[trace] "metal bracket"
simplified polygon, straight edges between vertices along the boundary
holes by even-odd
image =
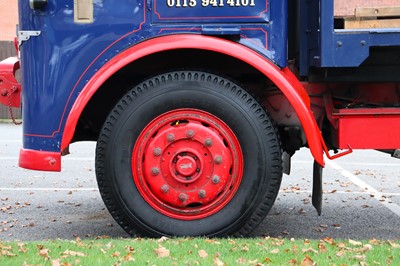
[[[22,44],[22,42],[29,40],[31,36],[35,37],[40,35],[41,33],[41,31],[22,31],[18,30],[17,32],[18,46],[19,48]]]

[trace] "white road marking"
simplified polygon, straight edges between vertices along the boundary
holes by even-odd
[[[400,164],[396,164],[378,163],[345,163],[346,165],[350,165],[369,166],[392,166],[399,167],[400,165]],[[93,160],[94,162],[94,154],[93,157],[62,157],[62,160],[65,161],[89,161]],[[301,160],[293,160],[292,163],[299,164],[310,164],[312,167],[313,161]],[[19,159],[18,157],[8,156],[0,156],[0,160],[14,160],[18,161]]]
[[[11,187],[0,187],[0,191],[55,191],[53,192],[61,191],[98,191],[98,188],[36,188],[18,187],[13,188]]]
[[[393,166],[400,167],[400,163],[366,163],[348,162],[344,162],[341,164],[350,165],[367,166]],[[303,164],[308,164],[312,165],[313,163],[313,161],[309,160],[293,160],[292,163]]]
[[[49,188],[33,187],[32,188],[26,187],[0,187],[0,191],[56,191],[98,191],[98,187],[88,188],[55,188],[47,187]],[[371,192],[363,191],[356,192],[358,191],[338,191],[332,192],[328,191],[324,191],[324,194],[360,194],[371,195],[371,194],[377,197],[376,193]],[[278,192],[286,194],[310,194],[313,192],[310,190],[296,190],[282,189]],[[379,193],[387,197],[396,196],[400,196],[400,193]]]
[[[369,195],[375,197],[376,197],[376,194],[372,192],[362,191],[333,191],[335,192],[329,191],[325,191],[322,193],[327,194],[352,194],[365,195]],[[298,190],[282,189],[278,192],[280,193],[293,194],[298,194],[296,193],[303,194],[312,194],[312,191],[310,190]],[[379,192],[386,197],[396,196],[400,196],[400,193],[393,193],[387,192],[389,193],[385,193]]]
[[[356,185],[358,186],[366,192],[367,192],[374,195],[374,198],[394,213],[398,216],[400,216],[400,206],[388,200],[386,195],[389,195],[389,193],[384,193],[380,192],[373,187],[363,181],[353,174],[343,168],[338,164],[335,162],[328,160],[326,160],[326,165],[327,165],[339,172],[340,174],[348,179]]]
[[[92,159],[92,157],[73,157],[67,158],[69,157],[63,158],[62,159],[62,160],[71,161],[83,161],[94,160],[94,155]],[[0,160],[19,160],[19,157],[13,157],[3,156],[5,157],[0,157]]]

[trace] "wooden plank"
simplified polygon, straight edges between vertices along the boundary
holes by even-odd
[[[400,28],[400,19],[381,19],[377,20],[375,19],[372,19],[368,20],[345,20],[345,23],[344,28],[347,29],[356,29],[375,28]]]
[[[358,8],[372,8],[377,9],[375,8],[390,7],[400,7],[400,0],[334,0],[334,13],[335,17],[342,17],[340,18],[352,16],[353,18],[355,15],[355,9]]]
[[[358,17],[400,17],[400,6],[395,6],[397,7],[375,7],[377,8],[371,7],[359,7],[355,8],[355,16]]]

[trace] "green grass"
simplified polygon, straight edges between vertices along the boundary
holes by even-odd
[[[60,240],[33,242],[0,242],[0,265],[133,265],[269,265],[400,265],[400,241],[385,241],[371,240],[367,241],[335,240],[328,238],[321,240],[304,240],[265,238],[216,239],[196,238],[156,239],[119,239],[100,238],[91,240],[83,240],[77,239],[73,241]]]

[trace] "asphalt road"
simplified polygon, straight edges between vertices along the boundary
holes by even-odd
[[[278,198],[270,213],[260,226],[251,236],[265,236],[295,238],[320,239],[325,237],[359,239],[400,239],[400,160],[376,151],[359,151],[334,161],[328,161],[324,173],[324,195],[322,216],[318,216],[311,204],[312,157],[305,148],[295,155],[292,162],[292,172],[290,176],[285,175]],[[101,236],[120,237],[129,237],[114,221],[105,208],[98,191],[94,171],[94,154],[95,144],[87,142],[71,144],[71,154],[63,158],[62,173],[37,172],[18,168],[18,153],[21,146],[21,127],[7,124],[0,124],[0,240],[20,240],[69,239]]]

